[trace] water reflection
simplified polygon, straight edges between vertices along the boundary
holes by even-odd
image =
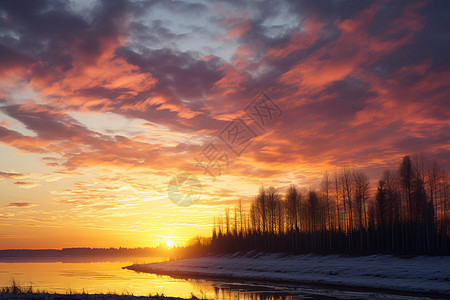
[[[78,292],[84,291],[90,293],[106,293],[110,292],[139,295],[160,294],[171,295],[181,297],[190,297],[192,292],[197,292],[188,281],[171,278],[167,276],[159,276],[152,274],[137,273],[132,271],[122,269],[122,267],[128,265],[136,263],[145,263],[165,260],[165,258],[155,257],[148,258],[114,258],[109,261],[105,258],[101,259],[102,261],[87,259],[91,262],[83,262],[79,259],[67,259],[52,261],[47,257],[45,261],[27,258],[21,261],[4,261],[0,262],[0,286],[5,286],[9,284],[13,278],[23,286],[28,286],[32,285],[34,289],[42,289],[50,292],[65,293],[69,291]]]
[[[70,292],[105,293],[132,294],[140,296],[157,295],[163,294],[167,296],[189,298],[193,296],[200,299],[247,300],[284,299],[288,300],[297,299],[371,299],[386,296],[369,292],[337,290],[306,286],[285,286],[277,284],[259,283],[223,282],[200,280],[186,280],[146,273],[141,273],[121,268],[136,263],[147,263],[167,260],[167,258],[157,257],[149,257],[145,258],[128,258],[76,259],[70,258],[58,259],[51,261],[48,257],[44,260],[28,259],[0,261],[0,286],[5,286],[11,283],[12,277],[24,287],[32,285],[34,289],[41,289],[50,292],[63,293]],[[399,296],[387,295],[392,299],[406,299]]]

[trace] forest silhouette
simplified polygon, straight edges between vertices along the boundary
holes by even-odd
[[[320,189],[301,190],[292,184],[285,194],[280,194],[275,187],[261,187],[249,208],[245,212],[241,201],[233,209],[227,208],[223,216],[215,217],[211,240],[198,238],[195,245],[209,252],[220,253],[257,250],[267,252],[312,253],[338,253],[360,255],[378,253],[448,255],[450,227],[448,209],[449,182],[447,172],[435,162],[430,162],[420,155],[404,156],[397,169],[385,170],[375,189],[370,187],[368,176],[361,170],[344,167],[331,173],[326,170],[322,179]]]

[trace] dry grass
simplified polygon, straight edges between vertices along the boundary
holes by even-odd
[[[72,291],[74,290],[68,289],[65,294],[59,294],[58,299],[66,299],[66,297],[77,296],[89,296],[85,299],[104,299],[115,298],[121,299],[123,296],[127,299],[182,299],[180,298],[167,297],[163,294],[158,294],[153,295],[151,294],[147,297],[135,296],[131,293],[127,291],[120,293],[111,292],[103,293],[90,294],[84,291],[84,289],[80,292]],[[57,296],[57,294],[53,294],[48,292],[49,291],[34,289],[31,283],[29,286],[22,286],[13,278],[9,286],[3,287],[0,288],[0,299],[2,295],[26,295],[30,296],[35,295],[35,296],[48,294],[46,295],[48,296],[41,299],[47,299],[49,295],[53,296]],[[197,297],[191,293],[191,300],[206,299],[202,292],[201,298]]]
[[[26,294],[37,293],[41,293],[42,291],[33,290],[33,288],[31,284],[27,287],[22,287],[19,283],[18,284],[14,278],[13,278],[11,282],[10,286],[0,288],[0,294]]]

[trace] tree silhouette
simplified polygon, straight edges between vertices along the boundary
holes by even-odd
[[[449,254],[448,242],[450,237],[448,214],[448,203],[449,185],[447,173],[435,162],[428,163],[422,156],[404,156],[397,170],[385,170],[372,195],[368,177],[362,170],[345,167],[335,171],[332,177],[326,170],[322,178],[319,191],[312,189],[303,192],[293,184],[288,187],[285,194],[280,193],[275,187],[261,187],[246,213],[241,202],[233,208],[234,213],[230,215],[230,208],[226,208],[224,217],[214,218],[213,232],[211,242],[207,247],[208,251],[219,252],[258,250],[267,251],[283,251],[295,253],[317,252],[322,253],[348,253],[357,254],[380,253],[415,254]],[[222,220],[225,219],[225,232]]]

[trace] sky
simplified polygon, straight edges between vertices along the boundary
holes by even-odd
[[[225,207],[251,201],[261,185],[277,187],[281,193],[292,183],[302,188],[318,187],[323,171],[349,166],[364,170],[374,185],[386,168],[396,168],[404,154],[422,153],[448,170],[450,166],[450,1],[236,1],[41,1],[0,1],[0,248],[125,247],[153,246],[169,239],[180,245],[195,236],[210,234],[213,217],[222,214]],[[172,189],[178,180],[181,195],[190,195],[194,205],[182,205]]]

